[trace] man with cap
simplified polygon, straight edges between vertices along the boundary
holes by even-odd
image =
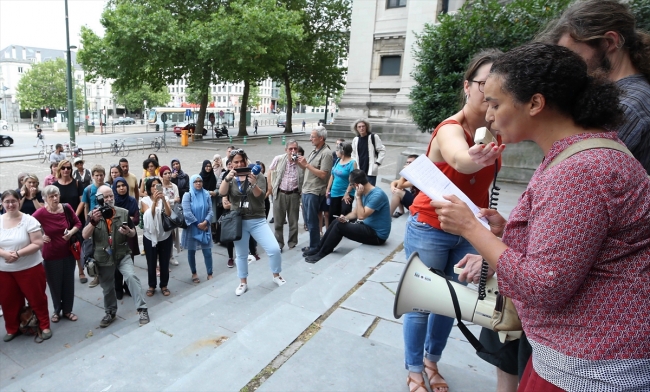
[[[72,177],[80,183],[81,183],[84,189],[91,184],[92,178],[90,171],[84,167],[85,161],[80,157],[74,158],[74,167],[77,169],[72,171]]]

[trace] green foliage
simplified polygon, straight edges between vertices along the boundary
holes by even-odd
[[[152,89],[149,85],[145,83],[138,89],[128,89],[125,91],[117,89],[114,89],[116,102],[119,104],[124,105],[130,113],[139,109],[144,109],[143,105],[145,100],[147,101],[147,107],[165,106],[170,100],[170,95],[166,86],[156,91]]]
[[[259,94],[260,89],[258,84],[251,84],[248,98],[247,107],[253,107],[257,108],[260,104],[261,100]]]
[[[637,28],[645,31],[646,32],[650,33],[650,0],[630,0],[629,5],[631,10],[635,15],[637,24]]]
[[[20,103],[21,109],[33,111],[39,109],[48,107],[58,109],[67,108],[66,63],[62,58],[53,59],[35,64],[28,70],[20,80],[17,87],[17,98]],[[73,86],[73,92],[75,101],[83,105],[83,91],[77,86]]]
[[[506,51],[529,41],[551,20],[557,17],[569,4],[571,0],[516,0],[505,5],[498,0],[475,0],[467,2],[455,15],[439,15],[440,24],[426,25],[422,34],[418,36],[414,51],[414,55],[418,63],[413,73],[416,85],[412,90],[410,97],[413,103],[410,107],[410,112],[415,122],[423,132],[432,130],[442,121],[459,110],[459,99],[462,86],[462,78],[470,58],[481,49],[496,48]]]

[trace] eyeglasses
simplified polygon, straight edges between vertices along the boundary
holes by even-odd
[[[7,205],[17,204],[20,202],[16,200],[6,200],[1,203]]]
[[[477,83],[479,84],[478,88],[481,93],[484,93],[484,90],[486,81],[483,81],[473,80],[470,82]]]
[[[194,181],[195,185],[197,183],[203,183],[203,181],[201,180],[196,180]]]
[[[72,170],[72,167],[70,167],[64,166],[63,168],[62,166],[60,170]]]
[[[407,161],[406,160],[405,165],[410,165],[413,161]]]
[[[244,150],[242,149],[235,149],[237,150],[233,150],[230,152],[230,156],[232,157],[238,154],[243,154],[244,152]]]

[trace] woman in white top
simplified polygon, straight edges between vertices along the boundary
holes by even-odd
[[[26,299],[38,319],[43,339],[50,339],[51,335],[47,296],[45,291],[46,287],[46,279],[41,250],[43,243],[40,224],[35,218],[19,211],[20,196],[15,190],[9,190],[2,193],[1,197],[3,209],[7,212],[0,216],[0,301],[4,314],[5,327],[8,334],[2,339],[6,342],[10,341],[20,334],[19,327],[19,315]]]
[[[161,166],[159,172],[162,179],[163,194],[171,208],[177,203],[181,201],[179,190],[176,184],[171,181],[172,177],[172,171],[170,167],[166,166]],[[179,254],[181,250],[180,245],[180,239],[178,231],[179,229],[177,228],[171,231],[173,246]],[[173,257],[173,250],[170,259],[170,264],[175,265],[179,265],[178,261]]]
[[[160,285],[161,291],[164,296],[169,296],[170,292],[167,287],[169,279],[169,262],[172,249],[172,244],[171,231],[165,232],[162,223],[162,213],[171,216],[171,207],[163,194],[162,185],[160,179],[156,177],[148,179],[145,183],[144,189],[146,195],[141,201],[142,205],[144,230],[143,237],[143,241],[148,269],[148,284],[149,288],[146,292],[146,296],[153,296],[157,285],[156,266],[158,261],[160,264]]]

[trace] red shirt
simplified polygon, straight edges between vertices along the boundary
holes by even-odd
[[[63,239],[64,231],[69,228],[65,213],[52,214],[46,210],[46,207],[40,207],[32,216],[39,221],[45,234],[50,238],[50,243],[43,243],[42,253],[44,261],[53,260],[59,260],[73,255],[69,249],[69,241]],[[68,204],[69,211],[72,211],[71,216],[74,222],[74,226],[81,230],[81,223],[75,213]]]
[[[495,169],[493,165],[484,168],[477,172],[470,174],[464,174],[457,171],[451,166],[444,162],[433,162],[449,179],[479,207],[487,208],[489,200],[489,189],[494,177]],[[413,214],[419,214],[417,220],[428,224],[433,227],[440,229],[440,223],[433,207],[430,206],[431,199],[424,192],[419,192],[409,210]],[[452,119],[448,119],[439,124],[433,133],[426,154],[429,154],[432,142],[441,127],[448,124],[453,124],[462,125],[457,121]],[[470,148],[475,144],[471,136],[465,131],[465,139]],[[499,168],[501,163],[499,160]]]
[[[571,144],[583,139],[600,137],[619,141],[614,132],[606,133],[587,133],[568,137],[554,143],[509,217],[502,241],[510,247],[499,257],[497,272],[500,291],[513,299],[529,339],[561,355],[592,361],[629,359],[636,360],[650,358],[650,320],[648,308],[650,295],[650,182],[642,165],[634,158],[613,149],[594,149],[580,152],[544,172],[548,163]],[[551,357],[549,363],[558,359]]]

